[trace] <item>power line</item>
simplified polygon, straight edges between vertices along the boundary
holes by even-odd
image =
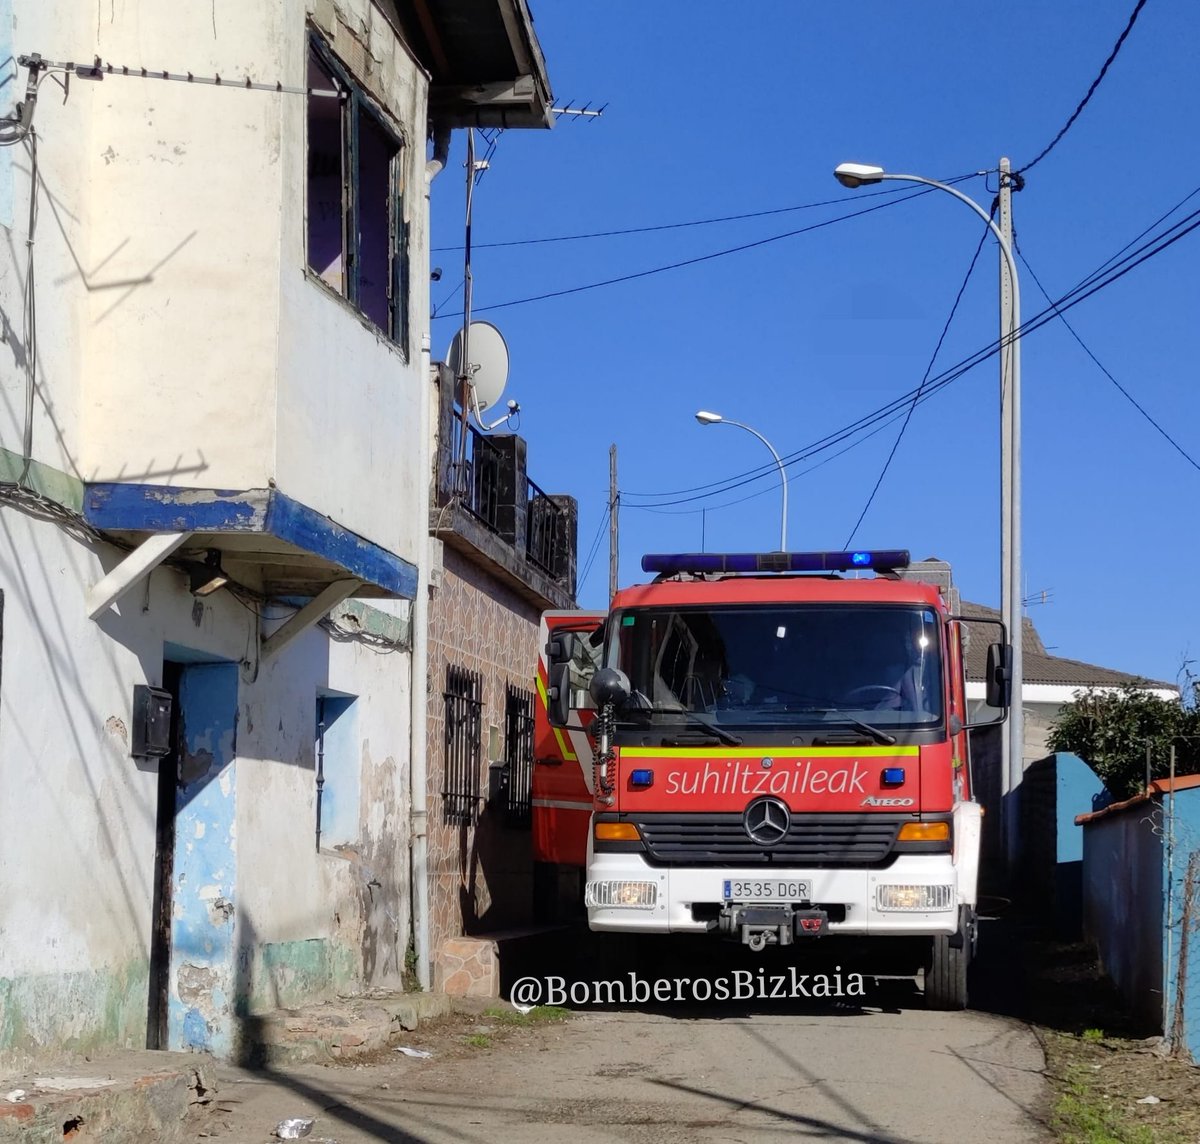
[[[686,494],[701,492],[709,489],[714,490],[710,495],[720,495],[751,480],[760,479],[776,471],[775,465],[767,464],[731,477],[701,485],[679,490],[652,492],[625,492],[625,496],[649,498],[660,497],[682,497]],[[1054,315],[1048,308],[1031,319],[1018,331],[985,347],[939,376],[927,392],[927,396],[962,374],[953,372],[961,368],[963,372],[998,352],[1003,345],[1007,345],[1011,338],[1021,334],[1031,332]],[[871,423],[874,418],[888,413],[901,406],[913,396],[915,391],[911,391],[878,410],[874,414],[870,414],[846,428],[852,429]],[[1103,263],[1100,270],[1094,271],[1090,274],[1059,300],[1059,307],[1064,308],[1063,303],[1098,279],[1102,270],[1114,262],[1115,258],[1110,258]],[[835,434],[784,458],[785,465],[804,459],[809,455],[813,447],[823,445],[834,440]],[[1200,212],[1195,212],[1174,225],[1174,229],[1180,227],[1197,216]],[[1200,191],[1199,187],[1181,201],[1185,202]],[[1169,229],[1152,241],[1158,241],[1171,233]],[[1131,266],[1112,277],[1111,281],[1115,281],[1116,277],[1122,276]],[[680,500],[660,502],[665,504],[684,503]],[[1144,250],[1152,244],[1148,243],[1139,250]],[[1126,260],[1132,259],[1135,255],[1129,254]],[[1129,243],[1121,251],[1128,250]],[[1184,237],[1182,233],[1175,238]],[[702,499],[693,497],[686,499]]]
[[[800,228],[747,243],[668,264],[599,281],[481,307],[475,307],[473,313],[481,313],[566,296],[645,278],[672,270],[679,269],[764,246],[897,205],[931,192],[933,188],[923,189],[861,210],[842,215]]]
[[[1200,472],[1200,463],[1187,452],[1148,412],[1109,371],[1084,342],[1072,325],[1058,311],[1034,270],[1018,247],[1017,253],[1025,267],[1029,272],[1039,290],[1056,313],[1064,326],[1087,355],[1121,393],[1147,421],[1187,462]]]
[[[658,515],[694,515],[706,512],[713,512],[753,500],[774,491],[774,485],[731,501],[690,509],[656,508],[630,504],[623,507],[654,513]],[[792,475],[793,479],[806,476],[862,444],[900,419],[901,414],[897,412],[876,427],[848,445],[811,466]],[[778,468],[772,464],[772,471],[778,473]]]
[[[899,431],[871,492],[843,546],[843,550],[848,550],[875,498],[890,467],[921,396],[974,270],[990,228],[985,226],[950,311],[939,336],[922,379],[909,406]]]
[[[600,520],[582,570],[578,578],[578,588],[582,589],[590,572],[597,553],[598,553],[602,534],[613,508],[612,502],[608,501]]]
[[[1088,89],[1085,95],[1065,124],[1047,146],[1030,162],[1012,174],[1022,174],[1030,170],[1046,156],[1068,132],[1084,109],[1103,80],[1109,68],[1116,58],[1147,0],[1138,0],[1125,26],[1099,73]]]
[[[916,400],[918,404],[928,400],[942,389],[997,353],[1016,338],[1031,334],[1060,314],[1108,287],[1142,263],[1156,256],[1200,226],[1200,211],[1196,211],[1128,255],[1102,278],[1094,273],[1016,330],[990,343],[935,377]],[[669,507],[725,494],[774,472],[776,466],[764,466],[720,481],[668,493],[625,493],[624,496],[662,497],[669,498],[638,507],[656,508]],[[912,390],[871,413],[784,458],[785,467],[795,464],[831,447],[896,412],[916,396],[916,390]]]
[[[472,244],[475,249],[516,247],[631,235],[690,228],[765,217],[840,204],[862,198],[881,195],[895,196],[902,188],[890,187],[882,190],[790,206],[715,217],[582,233]],[[461,251],[462,245],[432,247],[431,252]],[[974,172],[969,175],[957,177],[953,182],[976,176]]]

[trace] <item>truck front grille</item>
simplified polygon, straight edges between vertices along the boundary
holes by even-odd
[[[824,814],[793,815],[787,836],[772,847],[764,847],[751,840],[744,829],[741,813],[655,814],[629,815],[639,828],[651,864],[677,866],[765,866],[778,865],[833,868],[879,865],[890,856],[902,821],[908,818],[876,815]]]

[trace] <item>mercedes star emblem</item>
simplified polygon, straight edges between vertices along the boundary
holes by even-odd
[[[774,846],[786,837],[790,829],[791,815],[785,803],[775,797],[764,797],[752,801],[746,808],[743,815],[744,829],[751,840],[762,846]]]

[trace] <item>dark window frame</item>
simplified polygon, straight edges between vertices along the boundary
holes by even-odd
[[[443,695],[444,704],[443,811],[443,823],[471,825],[475,822],[481,799],[481,775],[483,755],[483,673],[449,664],[446,670],[446,685]]]
[[[506,686],[505,709],[505,733],[504,758],[507,781],[505,785],[505,821],[508,826],[530,828],[532,820],[532,780],[534,749],[534,692],[515,686],[511,682]]]
[[[305,265],[307,275],[351,305],[362,320],[385,336],[408,358],[410,330],[410,257],[409,230],[404,217],[405,182],[403,168],[408,144],[403,134],[337,56],[319,33],[309,29],[308,52],[345,93],[339,100],[342,119],[341,148],[343,289],[337,291],[309,262],[308,233],[308,213],[314,205],[308,201],[308,174],[309,146],[307,113],[305,145],[306,168],[305,239]],[[362,308],[361,266],[362,250],[360,227],[361,206],[360,125],[365,115],[396,150],[389,163],[388,261],[388,329],[381,328]]]

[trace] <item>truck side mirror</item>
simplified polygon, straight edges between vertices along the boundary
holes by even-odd
[[[570,643],[560,635],[555,635],[550,637],[547,644],[547,660],[550,666],[555,666],[566,663],[570,658]]]
[[[985,679],[985,692],[987,706],[1004,710],[1010,707],[1012,698],[1012,648],[1010,644],[995,643],[989,646]]]
[[[547,713],[550,724],[559,727],[566,726],[570,714],[571,695],[570,665],[566,662],[555,662],[552,650],[550,656],[551,660],[547,692]],[[551,646],[557,641],[551,640]]]

